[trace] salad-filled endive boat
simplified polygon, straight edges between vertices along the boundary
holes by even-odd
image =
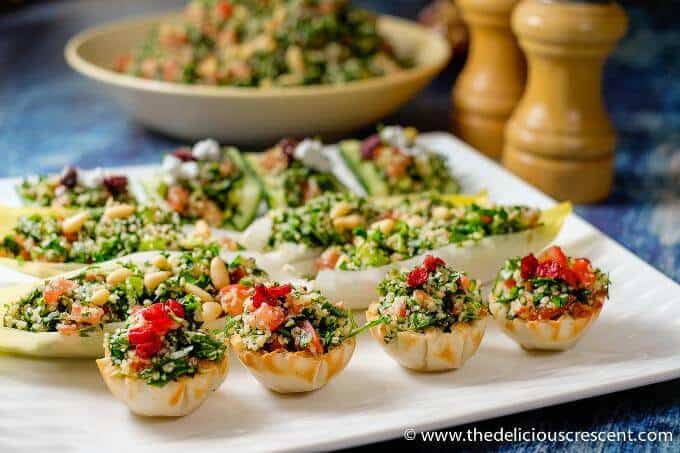
[[[32,205],[68,208],[86,208],[103,207],[110,201],[121,203],[134,203],[135,201],[130,190],[128,178],[123,175],[115,174],[99,168],[88,170],[67,166],[60,174],[24,179],[16,190],[25,203]]]
[[[340,154],[370,196],[381,196],[432,191],[443,194],[459,192],[460,187],[447,165],[446,160],[441,156],[428,149],[418,142],[418,131],[412,127],[388,126],[362,141],[348,140],[340,143]]]
[[[609,286],[609,277],[599,269],[594,267],[587,258],[577,258],[567,257],[559,246],[553,246],[544,251],[536,257],[532,254],[507,260],[499,271],[489,298],[489,310],[504,332],[526,349],[563,350],[572,347],[598,318],[608,294]]]
[[[313,391],[325,385],[335,376],[342,371],[352,357],[356,345],[354,335],[362,329],[356,329],[351,311],[331,302],[317,291],[310,291],[304,287],[287,284],[256,285],[253,291],[240,299],[240,312],[228,321],[226,331],[231,337],[231,344],[241,363],[246,366],[257,380],[271,390],[281,393],[292,393]]]
[[[185,250],[200,246],[209,240],[210,228],[197,228],[188,235],[183,227],[177,214],[157,206],[146,206],[127,204],[109,204],[102,208],[73,211],[56,208],[3,208],[0,213],[0,265],[13,268],[21,272],[43,278],[82,268],[88,264],[103,262],[141,251],[164,250]],[[219,241],[227,248],[234,247],[233,241],[225,237]]]
[[[372,325],[370,332],[387,353],[403,366],[416,371],[440,371],[460,368],[477,350],[484,335],[488,311],[480,292],[480,282],[471,279],[464,273],[455,271],[440,258],[428,254],[420,265],[404,272],[393,269],[377,288],[379,299],[370,305],[366,314],[367,321]]]
[[[556,237],[571,209],[570,204],[565,203],[543,211],[520,206],[483,206],[473,203],[462,206],[432,205],[430,218],[417,215],[398,215],[394,218],[389,217],[366,225],[363,230],[358,230],[351,243],[340,246],[331,246],[323,253],[318,261],[319,270],[313,286],[332,300],[342,300],[351,308],[366,308],[371,302],[371,294],[392,267],[409,268],[419,264],[427,253],[434,253],[456,268],[465,270],[473,278],[485,282],[493,279],[498,268],[508,256],[522,255],[543,248]]]
[[[223,227],[240,231],[249,225],[257,214],[262,197],[262,189],[256,178],[252,175],[237,148],[221,148],[217,142],[211,139],[198,141],[192,148],[180,148],[164,157],[160,174],[153,179],[144,182],[145,189],[154,200],[165,204],[173,211],[177,213],[186,221],[205,220],[210,226]]]
[[[266,279],[266,274],[256,266],[254,260],[238,255],[226,261],[219,256],[219,246],[212,244],[181,253],[165,253],[153,252],[133,254],[125,258],[92,266],[31,285],[0,289],[0,313],[2,321],[0,329],[0,351],[44,357],[102,357],[103,331],[118,327],[126,319],[130,309],[145,302],[181,298],[191,294],[200,302],[196,316],[209,329],[222,329],[229,309],[228,296],[232,291],[243,291]]]
[[[308,138],[300,141],[290,138],[286,138],[262,153],[249,153],[245,156],[245,160],[258,178],[263,187],[269,207],[273,209],[302,206],[310,200],[324,193],[344,191],[345,189],[333,172],[332,158],[328,149],[318,140]]]
[[[145,416],[181,416],[189,414],[200,406],[210,394],[218,388],[225,379],[228,371],[228,359],[227,346],[222,336],[215,336],[210,331],[202,329],[201,302],[197,296],[187,292],[172,299],[160,298],[152,304],[133,307],[125,326],[112,333],[107,333],[104,342],[105,357],[95,361],[107,386],[114,396],[128,406],[133,413]]]

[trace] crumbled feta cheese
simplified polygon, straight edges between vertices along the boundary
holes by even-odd
[[[305,139],[297,145],[293,153],[294,158],[302,162],[307,166],[322,172],[327,172],[331,170],[331,164],[327,154],[324,152],[323,145],[319,140]]]
[[[218,161],[220,158],[220,145],[216,140],[212,139],[206,139],[198,142],[193,146],[192,151],[192,155],[198,160]]]
[[[191,161],[187,162],[182,162],[179,172],[179,176],[183,179],[193,179],[198,177],[199,172],[199,168],[197,162]]]
[[[168,153],[164,158],[162,164],[162,169],[163,173],[168,174],[173,176],[177,176],[179,174],[179,170],[182,164],[182,160]]]
[[[86,188],[93,189],[100,187],[103,183],[105,177],[105,173],[103,169],[98,167],[92,170],[82,170],[80,168],[77,172],[77,179],[78,185],[82,186]]]

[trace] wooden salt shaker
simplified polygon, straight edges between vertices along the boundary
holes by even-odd
[[[452,117],[452,129],[462,139],[491,157],[500,158],[503,146],[503,135],[505,125],[522,94],[525,78],[525,63],[510,26],[511,12],[519,0],[458,0],[457,4],[469,29],[470,35],[470,48],[466,63],[455,85],[452,95],[454,110]]]
[[[506,127],[503,163],[510,170],[557,199],[583,203],[597,201],[607,196],[612,185],[615,135],[602,100],[601,80],[604,61],[624,34],[627,22],[625,12],[616,3],[609,1],[522,0],[514,11],[512,22],[513,28],[527,57],[529,69],[528,83],[524,94]]]

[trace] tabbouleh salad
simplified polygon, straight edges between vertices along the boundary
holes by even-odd
[[[567,257],[560,247],[552,246],[536,257],[532,254],[507,260],[499,272],[489,298],[489,305],[494,316],[506,319],[539,320],[556,320],[563,316],[578,318],[591,316],[593,312],[598,311],[608,296],[609,276],[593,266],[588,259]]]
[[[380,298],[377,307],[378,317],[375,322],[381,322],[387,327],[385,341],[389,343],[395,340],[397,333],[405,331],[422,333],[432,328],[445,332],[451,332],[453,326],[459,323],[470,323],[486,316],[487,310],[480,292],[480,282],[468,278],[465,273],[456,271],[439,258],[428,254],[421,265],[407,272],[401,272],[394,269],[380,282],[377,291]]]
[[[378,33],[375,15],[355,7],[346,0],[195,0],[188,3],[182,21],[161,23],[151,31],[143,45],[119,57],[115,67],[117,71],[143,78],[190,84],[245,86],[287,86],[341,83],[389,74],[406,67],[407,63],[396,56],[389,45]]]

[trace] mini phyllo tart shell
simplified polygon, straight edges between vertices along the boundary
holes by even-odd
[[[219,362],[201,361],[195,375],[191,377],[184,376],[161,387],[149,385],[137,377],[121,376],[108,355],[104,358],[96,360],[99,370],[108,388],[115,397],[126,404],[133,413],[144,416],[167,416],[174,417],[187,415],[195,410],[203,403],[210,393],[216,390],[225,381],[229,367],[228,354]]]
[[[355,350],[356,342],[354,338],[350,338],[323,354],[313,354],[307,351],[275,351],[271,352],[253,351],[246,349],[240,336],[236,335],[231,338],[231,345],[239,360],[253,375],[262,385],[278,393],[297,393],[314,391],[324,386],[334,377],[342,371],[349,362]]]
[[[442,371],[460,368],[478,349],[485,332],[487,320],[483,318],[468,324],[455,325],[450,332],[442,332],[434,328],[426,329],[423,333],[407,331],[397,333],[394,341],[387,343],[384,339],[388,333],[387,328],[383,323],[370,329],[372,337],[377,340],[383,349],[403,367],[418,371]],[[379,318],[377,310],[378,303],[370,304],[366,315],[367,321],[371,322]]]
[[[243,303],[239,314],[227,320],[226,332],[230,337],[232,348],[243,365],[248,368],[257,380],[271,390],[281,393],[293,393],[313,391],[323,386],[344,369],[352,357],[355,347],[355,324],[351,312],[340,305],[332,303],[318,291],[311,291],[305,287],[288,284],[259,284]]]
[[[412,370],[428,372],[449,370],[460,368],[477,350],[485,333],[487,310],[480,293],[480,283],[468,278],[466,274],[454,270],[438,257],[427,255],[420,266],[404,272],[393,269],[379,285],[377,291],[380,299],[369,306],[366,315],[371,334],[386,352],[402,366]]]
[[[527,350],[547,350],[560,351],[569,349],[578,341],[598,318],[608,294],[609,279],[606,274],[595,268],[584,258],[570,258],[565,255],[560,247],[552,246],[536,257],[532,254],[519,258],[508,260],[501,269],[489,297],[489,310],[502,330]]]

